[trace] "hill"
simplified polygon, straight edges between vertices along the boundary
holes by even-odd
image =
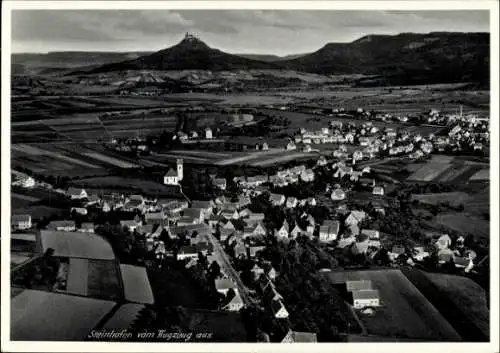
[[[216,71],[229,70],[270,69],[277,68],[276,64],[244,58],[239,56],[226,53],[219,50],[210,48],[209,46],[200,40],[190,35],[186,35],[184,39],[176,45],[142,57],[132,60],[106,65],[91,71],[92,73],[128,70],[207,70]]]
[[[280,61],[280,65],[293,70],[325,74],[350,74],[379,75],[378,79],[373,84],[387,83],[400,84],[419,84],[443,82],[465,82],[470,81],[486,83],[489,81],[489,33],[461,33],[433,32],[426,34],[404,33],[392,36],[388,35],[369,35],[350,43],[330,43],[313,53],[290,60]]]
[[[268,62],[274,62],[286,60],[289,60],[301,57],[309,54],[310,53],[305,53],[303,54],[295,54],[284,56],[271,55],[261,54],[234,54],[242,57],[250,59]]]

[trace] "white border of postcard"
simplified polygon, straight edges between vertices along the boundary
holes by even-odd
[[[499,319],[498,312],[499,304],[498,281],[499,277],[498,264],[498,219],[499,211],[498,204],[499,190],[498,185],[499,167],[499,84],[498,51],[499,25],[498,0],[456,1],[270,1],[183,1],[28,1],[16,0],[2,2],[2,122],[1,126],[2,174],[1,182],[2,186],[1,249],[2,288],[1,297],[1,350],[8,352],[84,352],[134,352],[139,351],[160,352],[164,351],[177,352],[300,352],[307,351],[364,352],[368,350],[374,350],[382,352],[481,352],[490,353],[499,352]],[[491,115],[491,158],[490,173],[491,199],[490,211],[491,215],[490,240],[492,262],[491,267],[490,318],[491,342],[485,343],[380,343],[371,348],[368,343],[325,343],[303,344],[298,343],[289,345],[252,343],[246,344],[145,343],[43,342],[10,342],[10,246],[9,242],[10,226],[10,83],[10,14],[13,9],[186,9],[273,9],[370,10],[490,10],[491,58]]]

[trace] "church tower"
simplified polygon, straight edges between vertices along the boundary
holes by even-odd
[[[183,159],[177,159],[177,176],[179,181],[182,181],[183,179]]]

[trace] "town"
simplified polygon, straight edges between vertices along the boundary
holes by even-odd
[[[410,165],[424,164],[447,153],[468,153],[477,157],[484,156],[483,146],[489,146],[488,120],[472,115],[442,115],[433,109],[428,116],[442,123],[448,133],[423,135],[410,129],[379,128],[370,121],[345,123],[333,118],[322,128],[312,131],[301,128],[281,147],[286,153],[301,150],[318,156],[303,162],[291,162],[272,173],[228,177],[215,171],[206,175],[213,194],[199,199],[191,199],[183,192],[185,168],[183,159],[178,157],[160,181],[175,191],[169,199],[148,194],[104,193],[97,188],[71,187],[64,190],[19,171],[12,171],[12,186],[19,190],[48,190],[67,204],[63,217],[57,215],[35,220],[31,214],[12,214],[13,261],[20,264],[13,272],[13,284],[34,289],[73,293],[96,298],[116,299],[122,295],[135,304],[122,318],[135,328],[138,312],[147,317],[146,306],[158,302],[167,304],[173,284],[164,284],[172,270],[181,273],[203,291],[203,309],[227,312],[242,312],[247,333],[253,340],[276,342],[316,342],[351,339],[365,330],[356,319],[356,315],[371,317],[380,309],[389,289],[380,286],[385,273],[408,279],[417,287],[420,281],[410,269],[475,276],[482,272],[487,253],[477,242],[456,232],[422,232],[426,226],[420,217],[404,213],[416,202],[432,212],[435,206],[411,197],[405,184],[377,170],[378,165],[396,159]],[[291,293],[279,293],[283,286],[288,292],[312,281],[314,271],[318,273],[317,286],[329,279],[340,294],[334,308],[304,319],[304,310],[312,310],[313,303],[289,303]],[[111,244],[110,259],[119,263],[120,273],[108,268],[111,283],[102,283],[93,290],[77,281],[80,266],[105,264],[109,259],[100,255],[102,249],[91,250],[91,243],[97,241],[96,234]],[[112,140],[107,147],[124,154],[152,152],[159,139],[142,139]],[[57,259],[57,267],[48,271],[46,260],[26,261],[28,250],[40,246],[45,258],[52,248]],[[183,134],[180,130],[171,140],[190,141],[198,139],[198,133]],[[334,310],[342,316],[328,326],[320,323]],[[315,147],[327,145],[338,146],[331,153],[322,153]],[[256,143],[255,151],[270,151],[266,142]],[[359,270],[354,277],[347,272],[333,273],[336,268]],[[208,127],[203,133],[206,140],[218,139]],[[322,310],[331,303],[330,294],[326,294]],[[195,174],[203,172],[194,165],[189,165]],[[292,283],[295,276],[307,282]],[[448,203],[448,209],[464,208],[463,204],[454,207]],[[302,268],[298,271],[293,264],[298,260]],[[124,286],[124,293],[119,293],[120,280]],[[452,330],[441,335],[453,338]],[[141,281],[139,288],[128,281]],[[369,117],[360,107],[356,112]]]

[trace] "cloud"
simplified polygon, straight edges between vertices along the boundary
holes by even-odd
[[[37,48],[45,47],[49,50],[74,49],[95,50],[103,47],[113,51],[122,48],[141,50],[155,50],[177,43],[185,31],[193,31],[213,46],[236,52],[251,52],[284,54],[314,50],[322,46],[327,42],[342,42],[354,40],[368,34],[394,34],[402,32],[461,31],[489,31],[489,15],[487,11],[376,11],[260,10],[84,10],[77,11],[63,10],[17,10],[12,12],[12,35],[14,47],[28,48],[30,44],[39,41]]]

